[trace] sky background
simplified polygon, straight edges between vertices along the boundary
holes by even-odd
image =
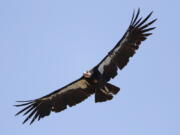
[[[180,47],[179,40],[180,9],[178,0],[152,0],[148,1],[142,0],[138,0],[134,1],[130,0],[92,0],[88,1],[80,0],[17,0],[0,0],[0,7],[0,81],[1,83],[0,88],[1,92],[0,99],[0,104],[1,108],[0,115],[0,125],[1,135],[33,135],[31,134],[47,135],[51,134],[58,135],[152,135],[180,135]],[[54,113],[29,127],[28,123],[24,125],[21,124],[24,118],[23,116],[14,117],[14,115],[20,108],[13,107],[16,100],[26,100],[38,98],[51,92],[75,80],[81,76],[82,72],[95,66],[119,40],[126,30],[130,21],[133,10],[139,7],[141,8],[141,16],[146,16],[150,11],[154,11],[152,18],[158,18],[158,21],[153,25],[158,28],[154,31],[154,35],[148,38],[142,45],[135,56],[130,61],[127,67],[120,71],[118,76],[110,82],[122,88],[120,93],[110,102],[94,104],[94,96],[92,96],[82,103],[78,105],[60,113]]]

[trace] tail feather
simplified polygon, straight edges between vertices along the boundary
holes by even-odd
[[[97,89],[95,92],[95,102],[104,102],[108,100],[111,100],[113,97],[113,95],[109,93],[108,93],[103,89]]]
[[[106,83],[106,86],[110,93],[114,94],[115,96],[120,90],[120,88],[116,86],[109,83]]]
[[[104,102],[108,100],[111,100],[113,97],[113,95],[117,94],[119,91],[121,89],[109,83],[106,83],[106,84],[103,88],[99,89],[98,88],[95,92],[95,102]]]

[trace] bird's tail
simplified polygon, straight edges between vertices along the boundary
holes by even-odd
[[[103,88],[99,89],[98,88],[95,92],[95,102],[104,102],[108,100],[110,100],[114,97],[112,96],[116,94],[120,91],[120,88],[113,85],[109,83],[106,83]]]

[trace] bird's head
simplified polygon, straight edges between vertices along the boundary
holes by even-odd
[[[92,74],[90,71],[85,71],[84,73],[83,71],[83,76],[86,78],[91,78]]]

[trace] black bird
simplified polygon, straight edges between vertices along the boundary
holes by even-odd
[[[82,77],[67,85],[47,95],[37,99],[28,101],[16,101],[21,103],[15,106],[19,107],[24,106],[24,108],[15,115],[24,114],[22,115],[27,115],[26,119],[22,122],[24,123],[31,119],[30,124],[32,124],[36,119],[39,120],[44,117],[50,115],[51,111],[56,112],[60,112],[65,109],[69,106],[70,107],[75,105],[81,102],[90,96],[90,95],[95,94],[95,102],[103,102],[112,99],[114,95],[119,92],[120,88],[109,83],[110,79],[114,78],[117,74],[118,69],[122,70],[127,64],[130,58],[134,55],[136,51],[139,47],[142,41],[143,41],[153,33],[148,33],[152,30],[156,28],[154,27],[149,28],[150,25],[154,23],[157,19],[147,22],[153,12],[150,13],[145,19],[139,18],[140,9],[138,9],[137,13],[133,12],[133,15],[129,26],[122,38],[110,52],[104,57],[102,61],[93,68],[83,73]]]

